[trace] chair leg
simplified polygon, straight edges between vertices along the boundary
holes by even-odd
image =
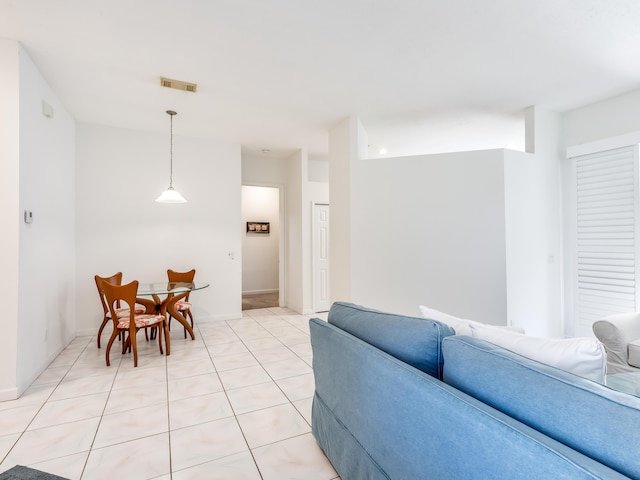
[[[129,336],[129,340],[130,346],[132,350],[134,359],[134,367],[138,367],[138,357],[137,352],[136,335],[137,331],[133,331],[135,332],[130,332]]]
[[[160,328],[158,325],[157,331],[157,335],[158,339],[159,347],[160,354],[164,354],[162,343],[163,332],[164,328]]]
[[[165,339],[166,355],[170,355],[170,335],[168,329],[168,322],[165,320],[162,327],[164,329]]]
[[[185,318],[185,320],[190,320],[191,326],[193,330],[194,325],[193,318],[190,308],[186,310],[181,310],[180,313],[182,313]],[[187,331],[185,327],[184,329],[184,337],[186,340],[187,336]]]
[[[122,343],[122,353],[123,355],[130,351],[131,343],[130,345],[130,340],[128,335],[125,335],[125,331],[120,332],[122,333],[124,341]]]
[[[110,350],[112,345],[115,340],[116,336],[118,336],[119,332],[117,328],[114,328],[114,330],[111,335],[107,345],[106,352],[106,365],[110,367]]]
[[[194,325],[194,321],[193,316],[190,309],[188,309],[187,312],[191,325],[193,331]],[[185,328],[185,339],[186,337],[186,333],[187,333]]]
[[[104,316],[103,320],[98,332],[97,339],[97,348],[101,348],[101,335],[103,330],[106,325],[111,319],[110,317],[106,316]]]

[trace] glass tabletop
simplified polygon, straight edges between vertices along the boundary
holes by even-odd
[[[142,296],[163,295],[180,293],[190,291],[203,289],[208,287],[209,283],[199,281],[195,282],[174,282],[162,281],[164,282],[148,283],[140,283],[138,287],[137,295]]]

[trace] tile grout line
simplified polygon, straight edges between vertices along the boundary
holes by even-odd
[[[206,342],[203,342],[206,348],[215,371],[228,403],[232,411],[234,419],[242,435],[250,455],[252,459],[257,470],[261,480],[265,480],[258,465],[255,457],[246,437],[245,433],[241,426],[234,408],[228,395],[227,390],[224,384],[219,377],[219,373],[216,366],[210,351],[209,346]],[[228,323],[229,322],[225,320],[224,322],[234,333],[237,337],[237,333],[233,329]],[[203,339],[202,334],[198,327],[198,331]],[[240,341],[244,344],[244,343],[240,337],[238,337]]]
[[[171,440],[171,416],[170,407],[169,384],[169,361],[165,352],[165,376],[166,390],[167,412],[167,428],[169,455],[169,476],[170,480],[174,479],[173,478],[173,472]],[[170,337],[170,333],[167,328],[166,334]],[[166,342],[167,342],[165,337],[165,351],[166,349]]]
[[[243,339],[239,337],[240,340],[247,349],[255,359],[276,386],[285,397],[291,405],[307,424],[311,427],[311,425],[300,411],[294,404],[290,397],[286,393],[278,383],[276,379],[274,379],[270,373],[265,369],[263,364],[254,354],[252,350],[248,348]],[[274,335],[267,329],[264,327],[262,327],[274,338],[290,351],[298,358],[303,361],[300,357],[285,344],[283,343]],[[290,377],[284,377],[287,378],[295,378],[293,377],[304,375],[303,373],[298,375],[294,375]],[[250,318],[252,318],[255,322],[259,324],[259,321],[254,318],[256,317],[251,317],[249,313]],[[262,409],[254,410],[257,411],[264,410],[272,407],[266,407]],[[274,313],[272,314],[280,318],[280,315]],[[233,329],[230,325],[229,327]],[[249,411],[245,413],[250,413]]]
[[[1,465],[4,462],[27,431],[29,427],[51,398],[66,376],[76,363],[82,354],[87,348],[91,340],[88,340],[86,344],[69,367],[64,375],[57,381],[56,385],[34,414],[30,421],[27,424],[17,438],[11,447],[7,452],[0,462]],[[31,388],[34,382],[27,388]],[[70,344],[74,341],[72,340],[69,344]],[[46,370],[49,366],[46,367],[45,372]],[[54,359],[51,363],[53,363]]]
[[[97,436],[99,430],[103,420],[109,400],[113,391],[114,386],[119,372],[122,364],[122,356],[120,356],[118,363],[117,369],[112,382],[99,420],[86,458],[84,462],[83,467],[79,479],[82,480],[86,470],[89,458],[94,450],[93,446],[94,446]],[[105,353],[106,356],[106,350]]]
[[[286,388],[292,393],[289,396],[278,382],[308,375],[308,373],[298,373],[276,380],[273,375],[278,375],[280,370],[275,370],[271,373],[265,369],[265,365],[280,361],[278,360],[269,361],[271,358],[277,358],[277,352],[274,352],[272,357],[268,355],[264,357],[267,360],[266,364],[258,359],[264,356],[255,354],[257,352],[271,348],[280,348],[285,347],[287,352],[292,353],[296,359],[299,359],[311,368],[311,373],[313,373],[312,365],[309,365],[308,360],[309,356],[297,353],[297,350],[304,354],[308,353],[307,348],[303,346],[309,341],[296,342],[297,335],[294,331],[308,339],[309,335],[308,331],[304,328],[304,322],[308,322],[311,316],[307,315],[298,315],[290,314],[285,311],[280,311],[276,312],[271,309],[266,309],[268,313],[254,316],[249,314],[244,315],[238,318],[219,322],[220,330],[214,327],[210,332],[205,329],[206,325],[194,325],[197,329],[201,344],[197,347],[206,349],[208,359],[202,351],[202,359],[213,366],[213,373],[215,373],[221,389],[224,394],[232,413],[228,418],[233,416],[235,423],[244,441],[246,448],[243,452],[249,452],[253,462],[253,466],[262,480],[267,471],[263,473],[258,464],[256,455],[253,453],[258,449],[272,445],[295,438],[302,437],[309,434],[309,432],[298,433],[279,440],[274,440],[262,445],[252,448],[249,444],[247,437],[238,420],[239,415],[256,412],[269,409],[270,407],[259,408],[248,412],[238,413],[231,402],[229,393],[234,390],[247,387],[228,388],[222,381],[214,357],[214,352],[217,346],[236,342],[250,354],[245,360],[249,361],[251,357],[265,374],[264,383],[273,382],[278,390],[283,396],[284,403],[276,405],[289,405],[293,406],[296,413],[301,416],[307,425],[311,425],[310,420],[307,421],[306,415],[308,403],[302,403],[298,406],[294,404],[293,398],[304,395],[304,398],[300,398],[296,401],[308,400],[306,396],[307,389],[302,382],[293,382]],[[79,363],[83,355],[87,352],[95,353],[90,340],[95,339],[95,336],[91,336],[87,341],[75,354],[75,358],[61,378],[55,384],[55,386],[42,402],[29,423],[24,429],[18,438],[13,442],[12,446],[2,460],[6,459],[30,426],[45,406],[54,402],[51,398],[60,387],[65,379],[68,379],[72,373],[74,368],[78,366],[83,367],[85,362]],[[90,464],[89,460],[92,453],[101,449],[94,449],[100,427],[103,424],[109,402],[115,392],[115,386],[118,382],[118,378],[124,374],[128,374],[128,369],[125,369],[126,364],[122,363],[122,356],[116,368],[116,372],[110,383],[110,387],[107,393],[105,402],[102,409],[93,438],[85,459],[82,465],[82,469],[78,480],[79,480],[89,473],[87,469]],[[162,478],[173,479],[174,470],[173,472],[172,437],[170,401],[170,392],[172,392],[169,376],[170,367],[168,358],[164,354],[163,365],[157,365],[159,368],[163,366],[165,386],[164,386],[166,397],[168,430],[167,428],[169,455],[169,475],[162,474],[153,478]],[[273,339],[277,342],[274,346],[266,348],[259,344],[254,344],[253,348],[249,348],[253,340],[260,340],[261,338],[253,339],[249,338],[245,340],[243,337],[252,337],[251,329],[255,326],[260,327],[256,332],[259,330],[261,335],[263,331],[266,339]],[[192,465],[182,467],[178,471],[182,472],[191,468],[220,460],[220,459],[229,457],[240,454],[242,452],[237,452],[221,456],[215,459]],[[210,333],[212,337],[217,336],[214,342],[213,338],[211,344],[206,343],[204,333]],[[192,361],[192,356],[185,350],[185,356],[179,360],[188,361]],[[55,458],[60,459],[80,454],[86,452],[75,452]],[[278,328],[283,328],[284,332],[280,334],[286,337],[284,341],[274,332],[278,332]],[[219,350],[224,354],[219,357],[231,355],[231,349],[226,350],[222,348]],[[288,335],[295,343],[288,344],[284,343]],[[239,365],[243,362],[234,362],[228,361],[226,365]],[[223,372],[231,371],[245,367],[236,367],[228,370],[223,370]],[[81,397],[83,393],[78,393],[69,399],[74,398]],[[84,372],[83,368],[76,369],[78,375]],[[193,357],[194,362],[201,359],[199,352],[197,358]],[[212,375],[208,380],[213,383],[214,379]],[[78,458],[78,467],[80,467],[81,458]],[[54,371],[50,374],[55,378],[56,373]],[[207,322],[207,324],[214,325],[217,323]],[[285,356],[285,349],[280,352]],[[293,350],[298,344],[300,348]],[[249,405],[258,405],[259,403],[247,404]],[[247,329],[246,336],[244,330],[245,326]],[[246,466],[250,465],[247,458]],[[114,444],[127,443],[123,441]],[[74,473],[70,478],[76,478]],[[222,339],[223,343],[216,343]],[[286,369],[282,373],[288,373]],[[288,314],[292,317],[286,318]],[[161,371],[156,372],[161,375]],[[290,328],[294,330],[287,331]],[[277,391],[274,388],[273,393]],[[69,357],[74,358],[70,354]]]

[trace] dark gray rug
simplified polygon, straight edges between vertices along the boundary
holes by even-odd
[[[0,480],[68,480],[62,477],[26,467],[18,465],[0,474]]]

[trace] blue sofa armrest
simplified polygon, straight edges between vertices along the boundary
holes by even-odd
[[[388,313],[370,309],[350,303],[336,302],[331,307],[328,317],[328,322],[380,349],[418,369],[437,378],[441,378],[443,361],[441,346],[443,338],[455,334],[454,330],[449,326],[434,320]]]

